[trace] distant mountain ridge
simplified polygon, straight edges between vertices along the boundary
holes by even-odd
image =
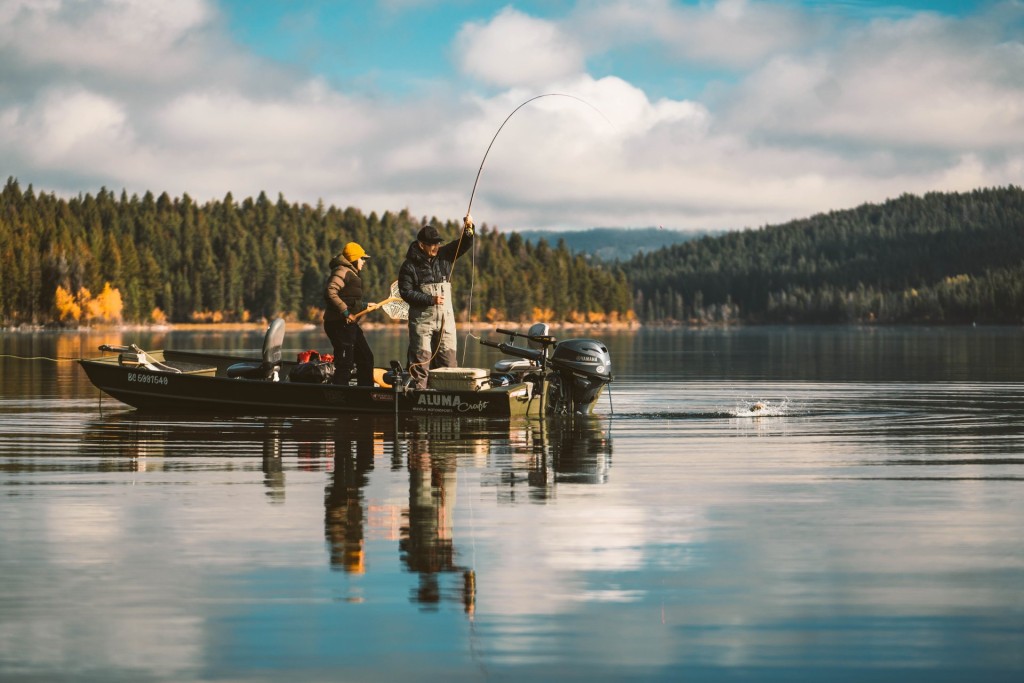
[[[725,231],[707,231],[687,232],[657,227],[637,228],[623,228],[599,227],[580,231],[555,231],[537,230],[515,231],[528,242],[536,243],[543,239],[551,245],[557,245],[560,240],[564,240],[568,249],[574,253],[590,255],[605,261],[626,261],[639,254],[652,252],[670,246],[707,236],[718,236]]]

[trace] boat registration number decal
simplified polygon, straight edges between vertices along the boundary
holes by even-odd
[[[169,381],[168,377],[134,372],[129,372],[127,376],[127,381],[131,383],[136,383],[158,385],[167,385]]]

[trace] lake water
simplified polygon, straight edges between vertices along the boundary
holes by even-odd
[[[1017,328],[746,328],[592,333],[610,345],[616,379],[593,419],[538,422],[379,417],[222,418],[141,415],[96,392],[76,363],[0,357],[0,681],[19,681],[998,681],[1024,681],[1024,330]],[[0,334],[0,355],[54,358],[92,356],[100,342],[246,351],[258,349],[262,335],[238,333]],[[379,362],[400,356],[404,335],[385,330],[369,335]],[[319,331],[288,335],[286,353],[330,346]],[[499,356],[470,339],[465,363],[485,367]]]

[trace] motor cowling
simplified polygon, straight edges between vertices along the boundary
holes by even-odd
[[[589,413],[600,394],[602,387],[612,381],[610,352],[602,342],[592,339],[569,339],[558,343],[555,347],[549,362],[551,368],[559,374],[562,399],[566,404],[566,409],[576,413]]]

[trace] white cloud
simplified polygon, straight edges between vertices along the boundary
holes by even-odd
[[[819,39],[825,29],[824,21],[780,3],[755,3],[744,0],[724,0],[681,5],[667,0],[613,0],[608,2],[582,4],[565,26],[576,27],[580,41],[593,53],[600,53],[610,48],[633,45],[660,46],[661,52],[678,63],[698,63],[704,68],[740,68],[752,66],[781,50],[793,50]]]
[[[2,117],[6,125],[2,139],[5,144],[21,148],[26,157],[43,166],[82,166],[94,164],[99,168],[110,166],[109,160],[112,155],[125,152],[131,144],[132,135],[124,108],[117,102],[100,94],[74,87],[45,92],[38,102],[5,110]]]
[[[737,92],[731,114],[733,124],[759,133],[839,141],[869,146],[914,147],[953,152],[966,149],[1002,149],[1010,140],[1024,140],[1024,67],[1024,48],[989,41],[985,35],[964,39],[962,23],[930,16],[897,22],[876,22],[847,40],[838,48],[800,61],[791,56],[779,57],[753,73]]]
[[[487,24],[468,23],[460,32],[456,42],[457,60],[462,71],[489,84],[505,87],[541,84],[583,71],[583,55],[578,46],[553,23],[528,16],[508,6]]]
[[[0,43],[15,49],[26,64],[59,66],[74,72],[98,70],[108,73],[155,77],[173,65],[181,69],[182,54],[189,54],[188,45],[195,33],[210,21],[213,12],[203,0],[181,0],[177,2],[152,2],[148,0],[107,0],[101,3],[82,0],[50,0],[46,2],[4,2],[0,8]]]
[[[1020,183],[1024,159],[1024,42],[1009,29],[1024,20],[1024,6],[1009,4],[966,19],[915,14],[871,22],[831,21],[823,11],[803,16],[795,5],[729,2],[681,6],[667,0],[583,2],[562,19],[536,19],[510,6],[486,22],[465,24],[452,45],[459,67],[478,83],[453,96],[467,82],[456,74],[438,76],[434,87],[391,99],[342,92],[328,80],[262,60],[229,40],[215,6],[205,3],[56,0],[28,3],[0,0],[0,174],[66,195],[107,188],[189,194],[197,199],[282,193],[291,201],[332,203],[374,211],[409,209],[416,215],[458,216],[465,209],[482,156],[499,125],[518,105],[540,93],[559,92],[579,98],[549,97],[531,102],[510,120],[490,152],[472,208],[477,219],[505,229],[607,225],[729,229],[760,225],[903,194]],[[588,74],[586,60],[612,59],[619,48],[642,49],[685,76],[696,67],[733,70],[698,98],[652,97],[620,74],[598,78]]]
[[[586,221],[592,225],[622,224],[623,212],[634,215],[639,205],[644,213],[652,211],[652,193],[679,177],[673,169],[692,152],[692,146],[705,138],[710,122],[709,112],[697,103],[663,100],[652,102],[640,90],[617,78],[594,79],[584,76],[552,84],[551,92],[572,93],[573,97],[554,96],[533,101],[508,121],[493,145],[484,168],[475,204],[481,217],[498,211],[514,222],[527,221],[542,225],[571,225]],[[532,96],[522,89],[477,102],[481,114],[463,123],[463,139],[474,142],[481,156],[484,141],[489,141],[506,115]],[[662,208],[669,197],[679,197],[679,187],[671,187],[669,193],[653,201]]]

